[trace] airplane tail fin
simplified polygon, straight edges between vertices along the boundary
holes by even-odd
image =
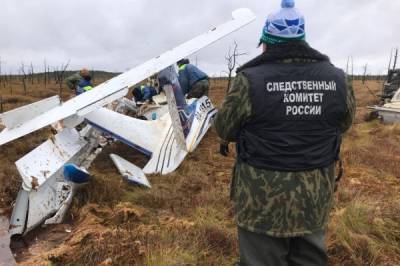
[[[174,66],[170,66],[159,73],[158,77],[160,84],[164,85],[164,89],[167,97],[169,112],[171,116],[173,129],[174,129],[175,137],[180,149],[191,153],[197,146],[211,125],[217,111],[208,97],[204,96],[198,99],[194,100],[191,104],[187,104],[178,80],[178,76]]]

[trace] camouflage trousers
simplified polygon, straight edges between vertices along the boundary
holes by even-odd
[[[200,98],[205,95],[208,96],[209,87],[209,83],[208,79],[204,79],[197,82],[193,85],[187,96],[187,99],[196,98]]]
[[[277,238],[268,236],[264,234],[259,234],[248,231],[238,227],[240,259],[239,266],[261,266],[270,265],[277,266],[296,265],[319,266],[327,265],[327,257],[325,243],[325,234],[323,230],[312,234],[299,237],[285,238]]]

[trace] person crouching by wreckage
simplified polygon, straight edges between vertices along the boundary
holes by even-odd
[[[215,120],[215,127],[222,141],[220,152],[226,156],[229,151],[228,142],[237,142],[237,159],[233,174],[231,196],[235,206],[235,217],[238,227],[238,236],[241,265],[327,265],[327,256],[325,242],[325,231],[332,204],[335,185],[335,162],[338,158],[342,134],[349,129],[353,121],[355,112],[355,101],[352,87],[346,85],[346,78],[343,71],[333,66],[328,57],[310,47],[305,40],[304,16],[294,7],[294,0],[284,0],[279,11],[268,16],[260,42],[263,49],[262,54],[241,67]]]
[[[178,73],[179,77],[179,82],[183,92],[187,99],[196,98],[200,98],[205,95],[208,96],[209,86],[209,82],[207,74],[206,74],[198,68],[190,63],[189,59],[182,59],[177,62],[179,69]]]
[[[91,82],[91,77],[88,69],[84,68],[79,71],[79,72],[74,74],[67,78],[66,77],[66,81],[65,81],[67,85],[71,90],[75,90],[75,94],[78,95],[90,90],[93,88],[93,84]]]
[[[143,85],[139,86],[141,87],[135,87],[132,92],[134,99],[136,103],[150,103],[152,99],[152,97],[158,94],[158,92],[156,88],[151,86]]]

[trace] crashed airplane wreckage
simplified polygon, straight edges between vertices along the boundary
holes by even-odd
[[[370,107],[372,109],[376,111],[384,123],[400,123],[400,88],[399,88],[389,103],[387,103],[382,106],[378,106]]]
[[[16,165],[22,179],[22,187],[19,192],[10,222],[10,235],[23,235],[44,222],[46,224],[60,223],[66,214],[77,189],[89,181],[91,175],[86,171],[104,146],[104,136],[118,140],[143,153],[150,158],[146,166],[142,169],[115,154],[110,156],[118,169],[126,179],[150,187],[145,174],[167,174],[176,170],[187,154],[195,149],[209,128],[217,111],[206,96],[199,99],[186,100],[180,87],[174,65],[177,61],[188,56],[252,22],[256,18],[249,9],[239,9],[233,12],[233,19],[226,23],[130,70],[64,103],[56,96],[5,113],[0,116],[0,123],[6,127],[0,134],[0,146],[47,126],[58,124],[57,134],[17,161]],[[165,91],[167,104],[144,114],[157,120],[140,120],[123,114],[120,110],[125,108],[132,109],[138,108],[134,102],[124,97],[128,92],[129,88],[156,73]],[[85,122],[85,127],[79,131],[75,128]]]

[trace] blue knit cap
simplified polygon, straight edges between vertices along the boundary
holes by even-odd
[[[305,40],[305,22],[304,17],[295,7],[295,0],[282,0],[281,9],[277,12],[270,14],[267,19],[261,36],[260,43],[265,43],[270,45],[289,41],[294,40]]]

